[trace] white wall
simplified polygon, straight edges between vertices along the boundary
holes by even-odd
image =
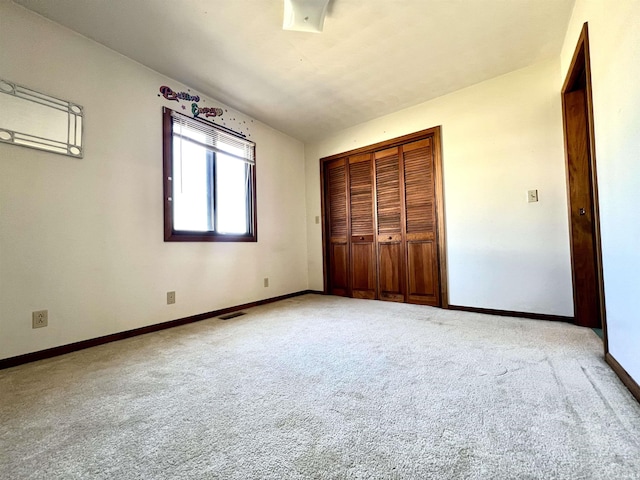
[[[637,206],[640,202],[640,90],[638,81],[640,74],[640,0],[619,0],[612,2],[577,0],[562,50],[562,73],[566,74],[584,22],[588,22],[593,93],[594,122],[605,291],[609,348],[610,353],[639,384],[640,380],[640,223]]]
[[[167,84],[178,90],[186,87],[5,0],[0,0],[0,77],[79,104],[85,108],[85,159],[77,159],[0,143],[0,359],[301,290],[308,288],[304,192],[304,148],[299,142],[256,121],[252,125],[252,138],[257,144],[257,179],[258,243],[163,243],[161,116],[162,99],[157,96],[159,86]],[[49,309],[49,327],[31,330],[31,311]],[[167,307],[165,294],[171,290],[177,291],[177,304]],[[222,106],[219,102],[209,99],[204,106]],[[263,288],[263,277],[270,277],[270,288]]]
[[[321,228],[314,220],[320,212],[319,158],[442,124],[446,227],[447,231],[450,303],[457,305],[570,316],[573,312],[560,95],[558,85],[560,78],[558,59],[528,67],[416,106],[363,124],[306,147],[307,221],[310,289],[322,289],[322,261]],[[526,195],[528,189],[538,189],[540,202],[527,204]]]

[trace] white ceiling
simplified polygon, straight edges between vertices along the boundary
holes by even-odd
[[[559,53],[574,0],[331,0],[323,34],[282,31],[283,0],[15,0],[20,4],[82,34],[300,140],[309,141],[369,120],[428,100],[554,56]]]

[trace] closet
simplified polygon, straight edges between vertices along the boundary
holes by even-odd
[[[323,246],[326,293],[351,297],[423,304],[438,306],[446,305],[446,273],[444,253],[444,211],[442,203],[442,174],[439,147],[440,128],[434,128],[341,154],[321,159],[323,214]]]

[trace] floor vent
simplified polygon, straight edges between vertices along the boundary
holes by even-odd
[[[246,312],[238,311],[239,312],[235,312],[220,316],[218,318],[223,320],[227,320],[241,316],[246,314]]]

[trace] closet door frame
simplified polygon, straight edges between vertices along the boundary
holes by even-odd
[[[328,293],[329,260],[328,255],[328,236],[325,199],[325,164],[334,160],[355,155],[370,153],[387,148],[398,147],[404,144],[419,140],[430,138],[433,145],[433,157],[435,188],[436,218],[436,238],[438,253],[438,270],[440,297],[440,306],[447,309],[449,305],[448,290],[448,280],[444,196],[444,190],[441,137],[441,126],[431,128],[363,147],[325,157],[320,159],[321,197],[323,267],[324,293]]]

